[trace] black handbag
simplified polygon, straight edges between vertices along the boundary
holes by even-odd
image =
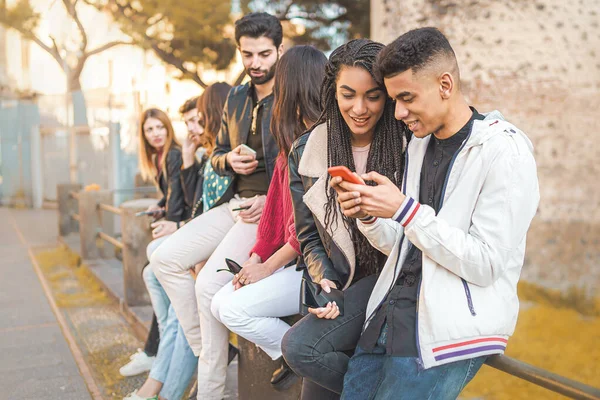
[[[335,302],[339,309],[341,317],[344,313],[344,294],[342,290],[331,288],[331,293],[326,293],[322,288],[320,284],[317,284],[308,279],[304,278],[303,277],[301,287],[301,302],[304,307],[313,308],[317,308],[326,307],[329,302]]]

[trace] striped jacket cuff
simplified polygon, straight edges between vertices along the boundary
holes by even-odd
[[[365,225],[370,225],[377,221],[377,217],[370,216],[366,216],[368,217],[360,218],[358,219]]]
[[[420,207],[420,204],[411,197],[406,197],[404,201],[400,207],[394,219],[403,226],[405,227],[409,224],[416,214]]]

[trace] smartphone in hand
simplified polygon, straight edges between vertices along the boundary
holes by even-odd
[[[341,177],[345,181],[350,183],[363,185],[364,183],[345,166],[335,166],[328,168],[328,173],[333,177]]]
[[[313,282],[305,278],[302,278],[301,287],[301,304],[306,308],[317,308],[326,307],[329,302],[335,302],[339,309],[341,317],[344,313],[344,292],[338,289],[332,288],[330,293],[326,293],[321,287],[321,285]]]
[[[245,144],[241,144],[240,147],[240,155],[246,155],[253,156],[255,160],[256,158],[257,152],[253,149]]]

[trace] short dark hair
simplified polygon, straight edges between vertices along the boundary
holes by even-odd
[[[264,12],[258,12],[254,13],[250,13],[237,20],[235,23],[235,39],[238,46],[240,45],[240,38],[244,36],[254,38],[258,38],[264,36],[270,38],[273,42],[275,47],[277,48],[281,45],[283,38],[282,26],[279,20],[274,16]]]
[[[179,113],[183,115],[184,114],[194,109],[196,109],[196,105],[198,100],[198,97],[194,97],[185,101],[185,102],[179,109]]]
[[[437,28],[431,27],[425,27],[412,30],[405,33],[384,48],[379,54],[377,60],[377,72],[381,78],[389,78],[410,69],[416,73],[437,60],[439,56],[451,57],[456,63],[456,56],[447,38]]]

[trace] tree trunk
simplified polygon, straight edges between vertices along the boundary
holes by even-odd
[[[73,122],[74,126],[88,126],[87,109],[85,97],[80,84],[79,76],[75,77],[70,77],[69,88],[71,94],[71,98],[73,110]]]

